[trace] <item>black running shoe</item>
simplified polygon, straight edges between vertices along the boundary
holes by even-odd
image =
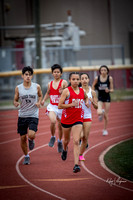
[[[35,145],[35,141],[34,140],[30,140],[28,137],[29,147],[30,148],[28,149],[33,150]]]
[[[50,141],[48,145],[51,147],[53,147],[55,142],[55,137],[53,135],[50,139]]]
[[[60,154],[63,150],[63,147],[62,142],[58,142],[58,151]]]
[[[63,149],[61,156],[62,160],[66,160],[67,158],[67,151],[66,151]]]
[[[75,173],[80,172],[80,169],[79,165],[75,165],[73,169],[74,174]]]

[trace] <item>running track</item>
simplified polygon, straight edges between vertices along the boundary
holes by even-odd
[[[108,128],[109,134],[108,136],[102,136],[103,122],[99,122],[96,115],[96,111],[92,109],[93,115],[93,121],[91,131],[89,138],[89,148],[85,153],[86,161],[80,163],[82,172],[75,174],[72,171],[74,165],[73,160],[73,147],[72,138],[69,146],[68,157],[66,161],[62,161],[59,153],[57,153],[57,142],[53,148],[48,147],[48,143],[50,138],[49,124],[50,125],[48,117],[44,115],[45,108],[40,108],[40,115],[39,128],[36,137],[35,149],[30,152],[31,164],[27,166],[22,165],[23,159],[23,155],[20,147],[19,136],[16,132],[17,122],[17,110],[12,110],[0,111],[0,121],[1,123],[0,140],[0,200],[28,200],[32,199],[43,200],[54,200],[58,199],[77,200],[102,200],[106,199],[110,200],[131,199],[133,196],[133,183],[120,178],[116,175],[104,168],[103,154],[107,148],[121,141],[129,139],[133,137],[133,101],[125,101],[121,102],[112,102],[109,117],[110,120]],[[109,184],[109,180],[113,181],[114,185],[111,185],[112,181]]]

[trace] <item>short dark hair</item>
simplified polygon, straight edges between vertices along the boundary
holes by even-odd
[[[59,69],[61,73],[63,72],[62,67],[58,64],[54,64],[51,68],[52,72],[52,74],[55,69]]]
[[[102,65],[99,69],[99,73],[101,74],[101,68],[103,68],[103,67],[107,69],[107,74],[109,74],[109,69],[106,65]]]
[[[22,70],[22,74],[23,74],[27,71],[31,73],[32,76],[33,74],[33,69],[29,66],[25,66]]]

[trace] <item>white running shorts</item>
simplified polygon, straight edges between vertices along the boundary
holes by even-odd
[[[62,115],[62,110],[64,109],[58,109],[58,106],[50,104],[48,104],[46,112],[47,116],[50,111],[51,111],[55,112],[56,115],[60,120]]]

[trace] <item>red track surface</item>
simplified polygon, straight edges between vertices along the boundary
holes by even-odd
[[[119,142],[133,137],[133,101],[126,101],[122,102],[112,102],[109,117],[109,124],[108,126],[109,136],[102,136],[103,122],[99,122],[97,118],[96,111],[93,110],[93,121],[91,131],[89,138],[89,148],[85,153],[86,162],[81,162],[81,173],[74,174],[72,171],[74,165],[73,160],[73,147],[72,138],[69,146],[68,157],[66,161],[62,161],[59,153],[57,153],[57,142],[53,148],[48,147],[48,143],[50,138],[50,134],[49,127],[50,123],[48,117],[44,115],[45,109],[40,109],[40,115],[39,128],[35,142],[35,149],[30,152],[31,164],[27,166],[22,165],[23,159],[22,151],[20,147],[19,136],[16,132],[17,128],[17,110],[0,111],[0,120],[1,124],[0,139],[0,200],[27,200],[31,199],[44,200],[64,199],[71,200],[102,200],[106,199],[110,200],[124,199],[131,199],[133,196],[133,182],[125,181],[127,182],[119,182],[124,179],[118,179],[118,177],[107,171],[100,165],[99,157],[102,152],[110,146]],[[108,180],[112,180],[115,185],[111,186]]]

